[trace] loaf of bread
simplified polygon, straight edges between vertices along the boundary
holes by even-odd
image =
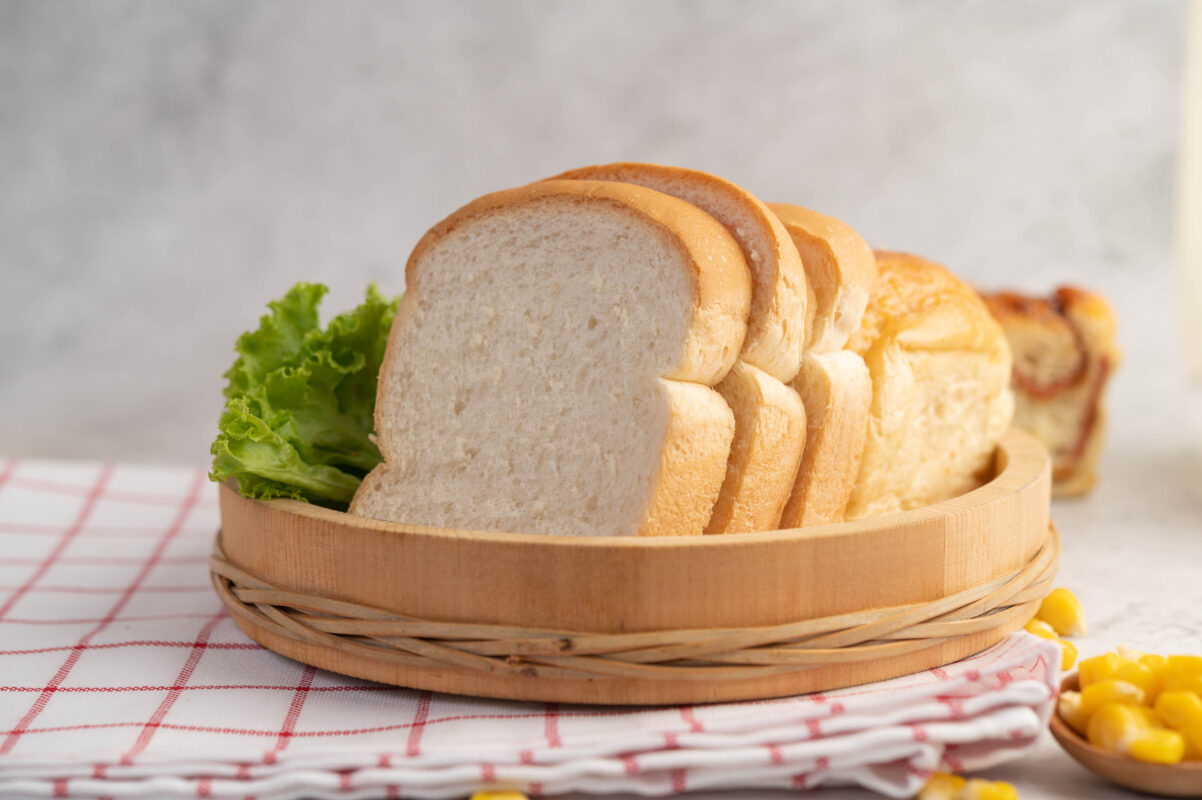
[[[793,528],[841,521],[858,472],[867,426],[873,386],[862,356],[845,349],[848,339],[859,327],[877,272],[872,250],[850,226],[814,211],[790,204],[769,204],[793,240],[801,256],[813,296],[807,321],[807,342],[802,367],[793,384],[803,400],[808,426],[801,463],[789,498],[778,523],[779,528]]]
[[[1005,332],[1013,357],[1012,388],[1016,398],[1014,425],[1030,432],[1043,442],[1051,454],[1053,466],[1053,493],[1061,496],[1086,493],[1097,481],[1097,465],[1104,437],[1107,414],[1105,399],[1105,388],[1120,358],[1115,341],[1116,316],[1104,298],[1086,290],[1068,286],[1059,288],[1048,299],[1009,292],[983,294],[985,302]]]
[[[997,444],[1012,420],[1014,401],[1010,388],[1011,356],[1003,331],[974,291],[943,267],[912,255],[880,251],[875,254],[878,274],[860,329],[852,336],[848,346],[863,357],[871,376],[873,395],[859,473],[845,513],[849,520],[911,509],[953,497],[975,488],[990,473]]]
[[[620,163],[576,169],[557,178],[615,181],[647,187],[690,202],[722,223],[739,243],[751,273],[752,294],[748,333],[734,369],[715,387],[733,411],[735,422],[734,436],[723,484],[705,533],[713,534],[775,530],[793,487],[807,432],[805,410],[798,393],[787,385],[796,376],[801,365],[806,329],[808,290],[801,258],[788,232],[770,209],[746,190],[717,176],[695,170],[651,164]]]
[[[705,529],[725,477],[735,423],[730,407],[712,387],[727,376],[743,346],[752,299],[750,274],[741,248],[724,226],[694,205],[656,191],[624,183],[581,180],[552,180],[482,197],[435,226],[417,245],[406,266],[407,289],[392,330],[381,371],[375,418],[382,463],[367,476],[351,504],[352,514],[447,528],[600,536],[698,534]]]

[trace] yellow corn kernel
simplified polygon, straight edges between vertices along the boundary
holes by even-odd
[[[1156,713],[1154,709],[1148,706],[1139,706],[1134,708],[1142,723],[1149,729],[1163,729],[1168,728]]]
[[[981,779],[970,779],[966,783],[959,800],[1018,800],[1017,790],[1011,784],[1001,781],[993,782]]]
[[[1062,670],[1067,670],[1071,669],[1076,661],[1078,653],[1076,646],[1064,639],[1057,639],[1062,651]]]
[[[1078,671],[1080,687],[1084,689],[1094,684],[1110,678],[1116,668],[1119,656],[1114,653],[1106,653],[1101,655],[1082,660],[1078,666]]]
[[[1024,629],[1028,632],[1045,639],[1056,639],[1057,635],[1055,631],[1049,623],[1037,617],[1034,617],[1024,625]]]
[[[1196,693],[1180,690],[1164,691],[1158,696],[1155,702],[1155,711],[1164,724],[1180,732],[1191,719],[1202,718],[1202,699]]]
[[[917,800],[959,800],[962,791],[966,783],[966,779],[960,776],[948,773],[936,772],[917,796]]]
[[[516,790],[507,789],[503,790],[483,790],[475,792],[471,795],[470,800],[529,800],[528,796]]]
[[[1182,734],[1174,730],[1161,728],[1142,731],[1131,743],[1129,754],[1134,759],[1145,762],[1160,764],[1176,764],[1182,761],[1185,750],[1185,743]]]
[[[1054,630],[1061,636],[1071,636],[1085,634],[1084,614],[1080,602],[1072,592],[1065,588],[1055,588],[1048,596],[1044,598],[1035,616],[1049,623]]]
[[[1167,657],[1155,654],[1145,654],[1136,659],[1142,664],[1151,670],[1153,677],[1153,685],[1152,690],[1149,696],[1149,701],[1153,702],[1163,689],[1165,674],[1167,667]]]
[[[1057,710],[1060,717],[1072,728],[1082,736],[1086,735],[1089,718],[1083,711],[1080,692],[1068,690],[1060,693]]]
[[[1202,656],[1172,655],[1167,658],[1163,676],[1163,689],[1167,691],[1183,690],[1196,692],[1202,696]]]
[[[1145,694],[1142,689],[1125,681],[1114,679],[1107,679],[1089,686],[1081,691],[1081,700],[1082,712],[1089,717],[1108,704],[1115,703],[1126,704],[1132,706],[1140,706],[1144,704]]]
[[[1202,760],[1202,718],[1195,718],[1186,722],[1180,730],[1185,740],[1185,760]]]
[[[1137,712],[1134,706],[1119,702],[1110,702],[1099,707],[1091,716],[1088,724],[1087,735],[1088,741],[1095,746],[1125,754],[1129,751],[1131,744],[1146,728],[1144,721]]]

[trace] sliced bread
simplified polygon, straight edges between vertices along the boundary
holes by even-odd
[[[804,447],[806,424],[804,407],[796,391],[785,385],[798,374],[805,342],[805,322],[808,299],[805,273],[795,245],[775,215],[760,201],[741,187],[716,176],[695,170],[653,164],[621,163],[573,169],[557,178],[615,181],[647,187],[687,201],[721,222],[740,245],[752,274],[752,298],[747,337],[740,354],[741,363],[716,388],[734,411],[735,433],[725,479],[706,534],[721,534],[775,529],[794,481]]]
[[[722,225],[689,203],[646,188],[619,183],[575,180],[543,182],[482,197],[435,226],[417,245],[406,267],[407,289],[385,353],[376,410],[377,439],[385,461],[368,475],[352,503],[351,513],[413,524],[470,529],[599,536],[698,534],[705,528],[722,484],[735,427],[730,407],[713,389],[734,364],[744,340],[751,299],[749,271],[738,244]]]
[[[872,394],[872,385],[867,366],[859,355],[844,349],[849,337],[859,327],[876,274],[876,264],[870,247],[849,225],[814,211],[790,204],[770,204],[800,253],[814,298],[808,322],[808,335],[802,369],[792,384],[804,402],[808,429],[801,463],[778,526],[785,529],[841,521],[859,470]]]

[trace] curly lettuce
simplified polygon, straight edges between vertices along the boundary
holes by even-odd
[[[226,373],[225,402],[217,439],[212,443],[213,466],[209,478],[218,482],[234,479],[242,495],[255,498],[289,497],[344,511],[363,478],[382,458],[373,440],[373,417],[379,369],[400,298],[385,299],[372,284],[361,305],[334,318],[324,329],[319,324],[318,307],[328,288],[320,284],[298,283],[281,299],[269,303],[270,313],[261,317],[258,329],[246,332],[237,341],[238,358]]]

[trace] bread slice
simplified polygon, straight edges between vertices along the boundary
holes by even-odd
[[[792,384],[804,402],[808,429],[801,464],[778,525],[781,529],[840,522],[857,477],[866,431],[873,386],[862,357],[843,348],[860,324],[876,274],[875,258],[869,246],[851,227],[838,220],[792,204],[769,204],[792,238],[803,260],[809,285],[815,293],[807,326],[809,332],[802,369]]]
[[[1014,360],[1011,384],[1016,400],[1014,424],[1038,437],[1051,452],[1053,467],[1053,493],[1058,496],[1080,495],[1094,487],[1107,418],[1105,388],[1121,357],[1115,341],[1115,314],[1104,297],[1084,289],[1064,286],[1047,298],[1004,292],[982,295],[987,305],[1004,329]]]
[[[795,391],[758,368],[739,359],[725,378],[716,388],[732,409],[735,422],[735,433],[723,485],[705,533],[710,534],[772,530],[776,528],[784,506],[790,495],[806,438],[806,414],[801,397]]]
[[[581,168],[562,174],[560,178],[617,181],[651,188],[692,203],[722,223],[740,244],[752,274],[752,298],[747,337],[740,355],[743,368],[734,370],[716,387],[735,413],[735,435],[724,483],[706,534],[719,534],[775,529],[794,480],[804,445],[806,430],[804,408],[796,392],[786,385],[799,371],[804,346],[807,290],[804,268],[790,237],[772,212],[749,192],[717,176],[695,170],[651,164],[619,163]]]
[[[876,257],[879,274],[862,323],[848,347],[863,356],[872,377],[873,397],[860,471],[845,514],[850,520],[911,509],[953,497],[977,487],[991,469],[996,445],[1012,420],[1014,401],[1009,385],[1012,358],[1002,331],[976,293],[943,267],[912,255],[878,251]]]
[[[382,369],[375,418],[383,463],[369,474],[351,504],[352,514],[439,527],[591,536],[700,534],[705,527],[722,483],[735,422],[728,406],[712,388],[732,368],[744,338],[751,297],[749,273],[737,243],[719,223],[690,204],[644,188],[608,182],[549,181],[481,197],[434,227],[417,245],[406,266],[407,290],[393,327]]]

